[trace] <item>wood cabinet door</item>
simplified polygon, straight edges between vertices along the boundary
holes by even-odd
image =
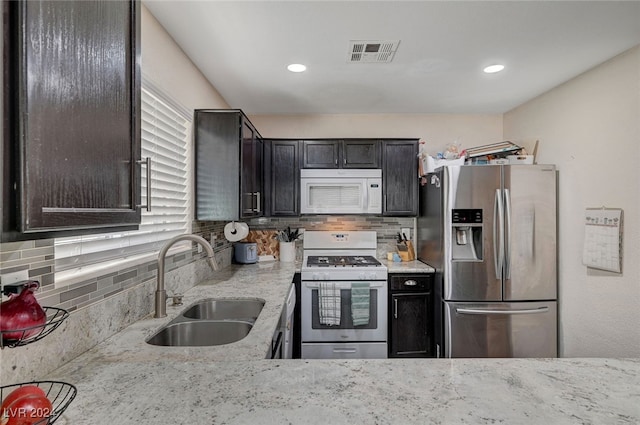
[[[340,146],[340,140],[315,140],[311,141],[302,141],[303,153],[303,168],[339,168],[340,162],[340,156],[339,152]]]
[[[241,217],[245,218],[261,216],[263,211],[262,186],[262,165],[263,143],[256,129],[247,119],[241,118],[241,168],[240,183],[241,187],[240,204]]]
[[[241,144],[239,115],[234,113],[220,113],[215,111],[201,110],[196,110],[194,118],[196,174],[196,219],[201,220],[237,220],[240,216],[240,166]]]
[[[298,216],[300,209],[300,186],[299,157],[300,145],[298,141],[293,141],[273,140],[271,142],[270,159],[270,180],[271,184],[270,193],[270,216]]]
[[[416,216],[418,211],[418,181],[417,162],[418,140],[384,140],[383,146],[383,215],[392,216]]]
[[[5,174],[14,184],[5,195],[16,205],[14,222],[4,227],[14,227],[35,239],[43,232],[54,231],[56,235],[67,235],[60,230],[75,230],[81,233],[95,233],[97,229],[122,228],[136,228],[140,220],[140,163],[140,4],[135,1],[40,1],[4,2],[5,24],[5,107],[5,153],[14,160]]]
[[[380,168],[380,153],[381,149],[380,144],[380,140],[344,140],[342,144],[342,168],[357,168],[361,169],[366,168]]]
[[[241,120],[241,166],[240,185],[241,189],[240,194],[240,205],[241,217],[253,217],[256,213],[256,200],[254,166],[255,168],[256,159],[254,147],[255,145],[255,130],[247,120]]]
[[[390,349],[390,357],[424,357],[431,356],[432,335],[430,334],[432,328],[430,306],[430,293],[401,293],[391,295],[390,322],[390,332],[391,336]]]

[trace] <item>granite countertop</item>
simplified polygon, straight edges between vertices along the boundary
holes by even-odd
[[[389,273],[434,273],[435,269],[427,264],[424,263],[418,260],[415,260],[403,262],[395,262],[384,259],[385,260],[378,260],[387,267]]]
[[[515,424],[519,425],[562,424],[640,424],[640,359],[411,359],[377,360],[264,360],[213,362],[148,359],[140,362],[122,361],[116,357],[83,363],[75,361],[60,369],[53,377],[75,382],[79,394],[56,424],[155,424],[336,424]]]
[[[366,360],[265,360],[296,266],[274,263],[269,265],[234,266],[186,292],[184,306],[168,309],[169,318],[140,320],[54,372],[46,378],[73,383],[78,389],[77,396],[56,424],[142,424],[315,424],[555,424],[640,424],[640,359],[402,359]],[[245,297],[265,299],[265,307],[248,337],[235,343],[217,347],[157,347],[144,344],[144,339],[196,300],[209,297]]]
[[[277,325],[296,271],[296,265],[292,263],[281,263],[276,261],[260,264],[232,265],[215,274],[213,278],[206,280],[185,292],[182,306],[167,306],[167,317],[157,319],[150,316],[134,323],[81,356],[86,362],[95,359],[113,358],[119,361],[151,361],[157,359],[181,361],[212,361],[232,359],[237,360],[252,360],[265,358],[270,351],[272,338]],[[266,303],[248,335],[238,342],[220,346],[198,347],[166,347],[147,344],[145,340],[197,301],[209,298],[245,298],[262,300]]]

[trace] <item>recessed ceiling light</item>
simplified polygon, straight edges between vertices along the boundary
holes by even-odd
[[[291,64],[287,66],[287,69],[292,72],[297,72],[295,73],[303,72],[306,70],[306,66],[302,64]]]
[[[498,64],[494,64],[496,65],[492,65],[485,67],[483,71],[486,73],[496,73],[501,71],[505,68],[504,65]]]

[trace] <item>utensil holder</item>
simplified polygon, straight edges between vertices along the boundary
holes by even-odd
[[[406,250],[402,250],[398,249],[398,254],[404,263],[405,262],[411,261],[415,260],[415,255],[414,248],[412,242],[407,240],[402,243],[402,244],[406,246]],[[400,246],[400,244],[397,245]]]
[[[279,254],[281,262],[295,262],[296,252],[295,242],[279,242]]]

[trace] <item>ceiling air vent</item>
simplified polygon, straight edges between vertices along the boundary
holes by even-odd
[[[347,61],[354,63],[387,63],[391,62],[399,44],[400,40],[390,41],[370,40],[372,41],[356,40],[351,40],[349,48],[349,53]]]

